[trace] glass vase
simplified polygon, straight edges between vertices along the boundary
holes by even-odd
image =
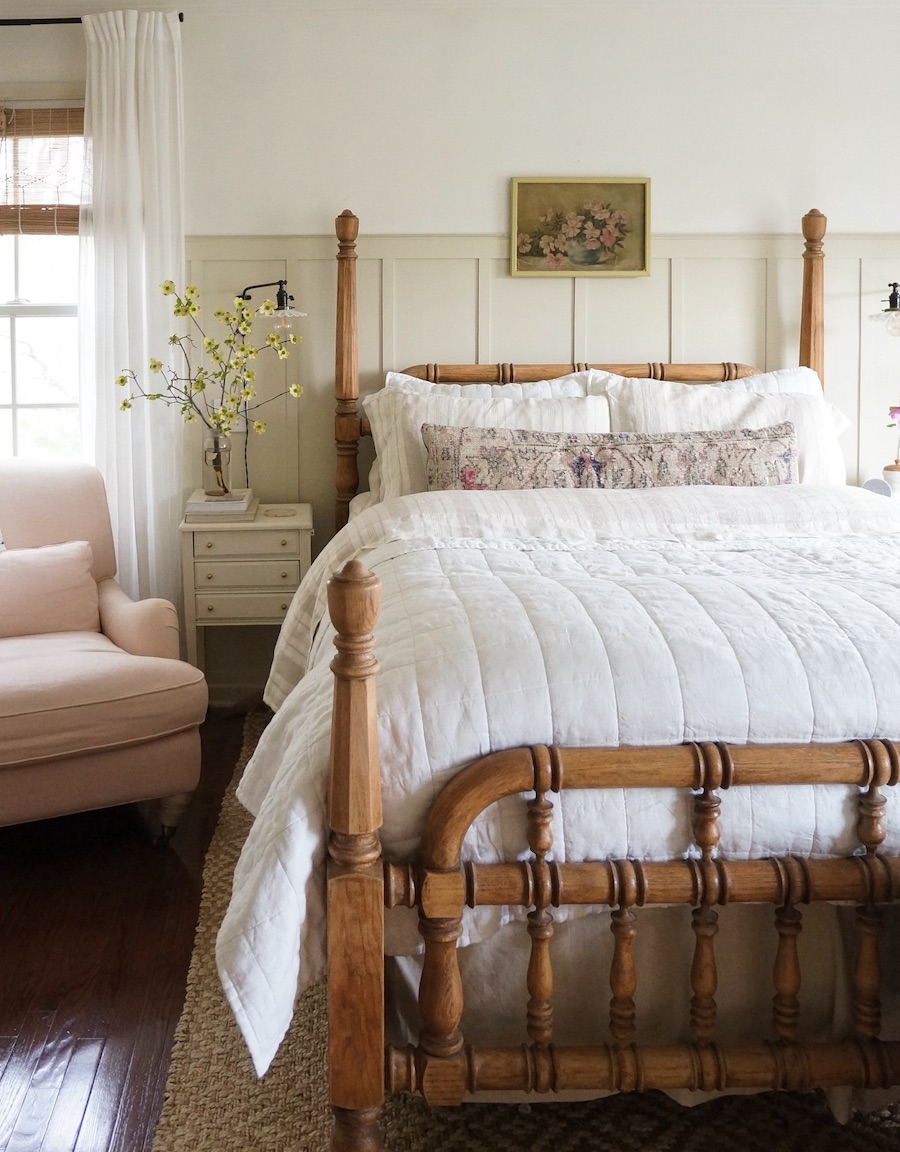
[[[204,437],[203,452],[203,485],[205,494],[212,498],[224,498],[231,494],[231,443],[229,437],[221,433],[213,432]]]

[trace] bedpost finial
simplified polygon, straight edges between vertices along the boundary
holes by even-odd
[[[375,627],[380,603],[380,581],[360,560],[352,560],[330,578],[327,587],[328,606],[331,619],[338,634],[347,637],[369,637]]]
[[[814,242],[821,243],[825,234],[827,222],[827,218],[822,212],[817,209],[813,208],[802,219],[802,228],[804,239],[808,242]]]
[[[359,221],[355,214],[349,209],[345,209],[335,220],[335,231],[338,238],[341,243],[352,243],[357,239],[359,227]]]

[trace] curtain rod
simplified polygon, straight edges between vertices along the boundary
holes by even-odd
[[[0,19],[0,26],[57,25],[82,23],[82,17],[60,17],[58,18],[4,18]],[[178,16],[180,22],[184,21],[184,13],[179,11]]]

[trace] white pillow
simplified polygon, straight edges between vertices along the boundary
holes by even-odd
[[[821,380],[815,371],[807,367],[777,369],[766,373],[757,374],[737,380],[723,382],[720,386],[732,391],[746,391],[758,393],[797,393],[814,396],[824,396]]]
[[[837,435],[847,425],[846,418],[820,394],[760,392],[731,387],[744,381],[707,385],[620,378],[608,384],[606,395],[609,402],[611,427],[614,432],[656,433],[745,428],[755,429],[790,421],[796,428],[801,484],[846,484],[846,467]]]
[[[454,426],[516,428],[533,431],[582,432],[610,432],[609,407],[605,396],[587,396],[523,399],[470,396],[468,384],[461,396],[433,392],[421,393],[387,388],[365,398],[362,404],[370,423],[381,474],[381,497],[386,500],[396,496],[427,491],[427,454],[421,434],[421,426],[427,423]]]
[[[487,382],[466,384],[430,382],[401,373],[388,372],[385,382],[385,389],[423,394],[449,395],[458,397],[475,398],[545,399],[568,396],[602,395],[608,373],[592,370],[583,370],[548,380],[534,382],[492,383]]]
[[[0,637],[22,636],[68,631],[99,631],[98,592],[91,570],[93,562],[92,549],[87,541],[75,541],[56,545],[24,549],[8,549],[0,552]]]

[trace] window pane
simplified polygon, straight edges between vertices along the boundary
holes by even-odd
[[[0,457],[9,457],[13,454],[12,431],[12,418],[10,410],[6,410],[0,409]]]
[[[8,317],[0,317],[0,404],[9,404],[11,400],[11,372],[10,321]]]
[[[79,398],[78,369],[77,320],[73,317],[35,317],[16,319],[16,365],[17,399],[19,403],[77,403]]]
[[[76,459],[80,457],[80,430],[78,409],[59,408],[39,409],[19,408],[17,415],[17,428],[18,434],[17,455],[27,457]]]
[[[15,266],[14,261],[16,236],[5,234],[0,236],[0,303],[10,302],[15,295]]]
[[[19,237],[19,297],[30,303],[76,303],[78,298],[78,236],[56,236],[24,235]],[[9,299],[0,294],[0,300]]]

